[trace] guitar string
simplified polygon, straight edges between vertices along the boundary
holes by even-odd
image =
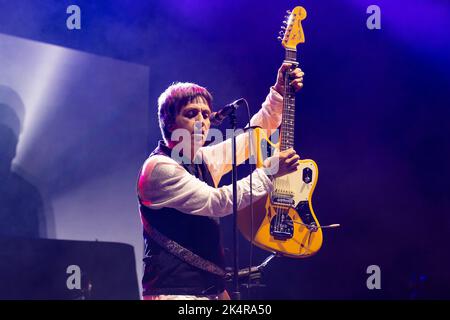
[[[285,150],[289,148],[289,142],[288,133],[290,137],[290,132],[288,129],[289,127],[287,122],[289,119],[289,108],[290,90],[291,88],[289,84],[291,78],[290,77],[289,73],[287,71],[286,76],[286,81],[285,85],[287,96],[284,100],[285,100],[286,109],[284,115],[285,113],[285,126],[284,130],[285,134],[285,144],[284,148]],[[287,212],[286,208],[283,208],[282,212],[282,216],[281,217],[283,223],[285,219]],[[287,189],[283,191],[288,191],[289,189],[289,185],[288,181],[284,181],[288,183],[286,184],[285,182],[285,189]],[[286,175],[285,178],[286,180]]]
[[[280,151],[284,151],[288,147],[289,141],[286,137],[286,135],[291,133],[286,132],[288,127],[287,122],[289,119],[293,122],[292,112],[291,108],[288,108],[290,102],[290,98],[292,89],[289,84],[290,77],[289,76],[289,70],[287,70],[284,75],[284,88],[283,111],[281,128]],[[275,229],[279,232],[282,220],[284,220],[282,214],[288,214],[288,209],[281,207],[276,206],[276,212]],[[295,60],[295,58],[291,56],[289,51],[287,51],[285,60],[289,61],[291,60]],[[279,186],[278,179],[275,179],[274,183],[275,191],[279,190]],[[289,181],[288,180],[286,188],[290,191]],[[293,143],[293,135],[291,140]],[[282,212],[286,210],[286,213]],[[288,110],[290,111],[288,115]]]
[[[286,119],[288,103],[286,98],[288,97],[289,87],[289,74],[287,69],[284,76],[284,85],[283,113],[282,117],[284,121],[282,121],[282,131],[281,135],[282,139],[282,144],[280,147],[281,151],[285,150],[287,146],[287,138],[286,140],[287,130]],[[281,230],[281,226],[283,218],[283,207],[279,207],[278,212],[278,231],[280,232]]]
[[[292,132],[288,131],[289,124],[286,122],[290,120],[293,121],[292,106],[290,106],[290,102],[291,96],[293,92],[292,88],[289,83],[290,79],[289,70],[287,70],[284,77],[285,86],[283,104],[283,114],[282,118],[284,118],[282,122],[282,129],[280,149],[284,150],[288,149],[290,142],[293,142],[293,138],[287,138],[288,133],[290,137]],[[282,206],[277,208],[277,230],[280,231],[281,225],[284,224],[285,220],[287,221],[289,216],[289,207]],[[289,179],[287,179],[285,188],[288,194],[290,190],[290,186]],[[278,189],[279,184],[275,180],[276,184],[276,189]],[[290,60],[293,58],[288,56],[286,60]],[[288,52],[289,56],[289,50]]]
[[[288,70],[286,70],[284,76],[284,84],[283,109],[281,129],[281,133],[280,152],[285,150],[286,144],[286,137],[285,139],[287,125],[286,127],[286,116],[287,108],[288,102],[287,104],[286,96],[288,96],[289,84],[289,75]],[[282,219],[283,209],[281,206],[277,206],[276,228],[277,232],[281,232],[281,225]],[[280,184],[276,183],[276,190],[280,191],[279,190],[278,185]],[[277,180],[274,181],[277,182]]]

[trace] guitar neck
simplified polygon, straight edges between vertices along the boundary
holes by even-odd
[[[285,149],[293,148],[294,144],[294,140],[295,112],[295,92],[292,86],[289,85],[291,78],[286,71],[284,80],[285,82],[283,97],[283,106],[282,119],[280,129],[281,140],[280,143],[280,151],[287,150]],[[297,54],[296,50],[286,49],[285,56],[285,62],[291,63],[295,66],[298,65],[296,58]]]

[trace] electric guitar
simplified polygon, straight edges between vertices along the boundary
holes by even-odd
[[[250,205],[238,212],[238,226],[245,238],[261,248],[285,256],[297,258],[304,258],[315,254],[321,247],[323,240],[322,230],[312,208],[311,198],[318,179],[318,166],[313,160],[300,160],[300,165],[296,171],[284,176],[275,178],[273,182],[274,190],[265,197],[253,203],[253,218]],[[291,80],[287,71],[285,77],[285,87],[283,95],[283,110],[278,143],[272,143],[263,130],[256,129],[253,135],[253,144],[256,148],[256,167],[263,167],[263,158],[260,146],[264,141],[281,151],[294,147],[295,91],[289,84]],[[291,63],[294,69],[298,64],[296,60],[297,44],[305,42],[301,21],[307,17],[304,7],[296,6],[290,14],[283,31],[283,37],[279,37],[285,50],[285,62]]]

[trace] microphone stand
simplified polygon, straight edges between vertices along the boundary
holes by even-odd
[[[234,106],[230,114],[230,120],[231,126],[233,130],[232,141],[232,181],[233,203],[233,249],[234,253],[233,276],[233,291],[230,297],[234,300],[241,300],[241,294],[239,290],[239,283],[238,276],[239,278],[238,249],[238,221],[237,216],[238,212],[237,207],[237,176],[236,153],[236,137],[237,121],[235,112],[236,108]]]

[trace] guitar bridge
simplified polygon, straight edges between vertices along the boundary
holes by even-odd
[[[276,213],[272,218],[270,222],[270,234],[277,240],[285,241],[293,237],[294,233],[294,224],[292,219],[288,214],[289,210],[295,203],[292,195],[285,193],[273,193],[271,197],[272,203],[276,212]]]
[[[294,231],[293,222],[290,216],[286,213],[280,212],[272,218],[270,225],[270,234],[277,240],[281,240],[283,241],[292,238],[294,234]]]

